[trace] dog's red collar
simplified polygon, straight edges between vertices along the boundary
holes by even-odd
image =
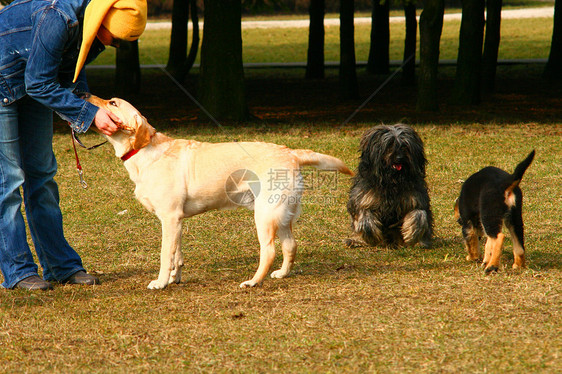
[[[126,161],[140,151],[138,150],[132,149],[121,157],[122,161]]]

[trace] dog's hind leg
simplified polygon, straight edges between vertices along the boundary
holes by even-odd
[[[514,230],[510,229],[510,234],[512,241],[513,244],[514,262],[512,266],[513,269],[517,269],[525,267],[525,250]]]
[[[352,217],[352,229],[354,233],[354,237],[346,240],[345,242],[347,246],[352,248],[365,245],[370,246],[374,246],[383,245],[385,241],[382,224],[371,210],[362,210],[357,215]]]
[[[487,236],[486,247],[486,256],[490,255],[489,261],[486,262],[485,273],[488,274],[499,269],[500,259],[503,246],[504,238],[505,238],[504,234],[500,232],[496,237],[491,236]]]
[[[515,269],[525,267],[525,256],[524,240],[523,223],[521,215],[521,210],[517,211],[512,211],[512,213],[509,220],[506,220],[506,225],[510,232],[510,235],[513,245],[514,262],[512,267]]]
[[[290,224],[286,227],[279,227],[277,234],[281,242],[282,249],[283,253],[283,262],[281,268],[271,273],[271,278],[283,278],[287,276],[290,272],[294,263],[296,255],[297,249],[297,244],[292,233],[292,224]]]
[[[493,251],[492,241],[488,239],[488,237],[487,236],[484,251],[484,256],[482,264],[483,267],[487,267],[487,266],[489,263],[492,256],[492,249]]]
[[[462,229],[463,237],[466,249],[468,253],[467,258],[466,256],[467,261],[477,261],[480,255],[479,252],[479,234],[477,229],[470,223],[469,224],[463,225]],[[488,255],[488,251],[485,251],[484,263],[487,263],[486,259]]]
[[[498,271],[502,249],[505,236],[502,232],[503,222],[503,218],[493,213],[494,209],[487,209],[487,207],[480,209],[482,213],[480,218],[484,232],[487,237],[485,247],[485,255],[483,264],[485,267],[485,273],[487,274],[493,271]]]
[[[274,217],[271,216],[271,212],[262,212],[256,205],[255,220],[258,238],[260,245],[260,258],[258,268],[255,274],[251,280],[241,283],[239,287],[253,287],[261,284],[269,271],[275,259],[275,238],[277,230],[277,223]]]
[[[352,248],[356,248],[370,246],[369,244],[364,241],[360,234],[355,233],[353,237],[351,238],[344,239],[344,243],[347,247]]]
[[[173,268],[170,274],[170,278],[168,284],[170,284],[174,283],[179,284],[181,281],[181,274],[182,268],[184,265],[183,256],[181,248],[181,244],[180,244],[177,249],[173,260]]]
[[[181,229],[182,221],[181,217],[173,216],[168,216],[164,217],[161,217],[162,230],[161,264],[158,279],[151,281],[147,288],[152,289],[163,289],[170,283],[170,276],[174,266],[174,262],[176,258],[181,258],[181,254],[177,257],[177,252],[180,251],[181,235]]]

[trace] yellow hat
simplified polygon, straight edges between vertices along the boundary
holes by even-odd
[[[76,66],[73,82],[76,82],[78,76],[83,67],[91,46],[102,24],[115,38],[123,40],[132,41],[137,40],[141,35],[145,29],[147,18],[147,0],[91,0],[87,6],[85,11],[84,20],[82,41]]]

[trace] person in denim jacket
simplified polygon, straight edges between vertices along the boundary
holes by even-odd
[[[57,165],[52,146],[53,132],[53,111],[68,122],[75,132],[84,133],[92,124],[105,134],[110,135],[118,130],[119,119],[109,112],[83,100],[81,93],[89,92],[83,66],[91,61],[108,45],[115,45],[120,40],[137,40],[143,32],[146,24],[147,7],[146,0],[17,0],[0,10],[0,266],[4,280],[2,288],[51,289],[51,282],[75,284],[99,284],[99,279],[85,271],[79,256],[64,238],[57,183],[54,181]],[[41,278],[27,242],[25,222],[21,210],[22,199],[20,188],[22,186],[26,217],[37,256],[43,271]]]

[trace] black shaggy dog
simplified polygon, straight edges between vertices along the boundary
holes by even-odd
[[[349,194],[347,209],[351,217],[351,226],[355,236],[345,241],[348,246],[357,246],[362,245],[395,247],[400,246],[412,246],[419,242],[424,247],[431,246],[433,231],[433,220],[425,177],[426,159],[422,140],[412,128],[403,124],[390,125],[379,125],[367,131],[363,136],[360,143],[361,155],[357,173],[353,180],[353,184]]]

